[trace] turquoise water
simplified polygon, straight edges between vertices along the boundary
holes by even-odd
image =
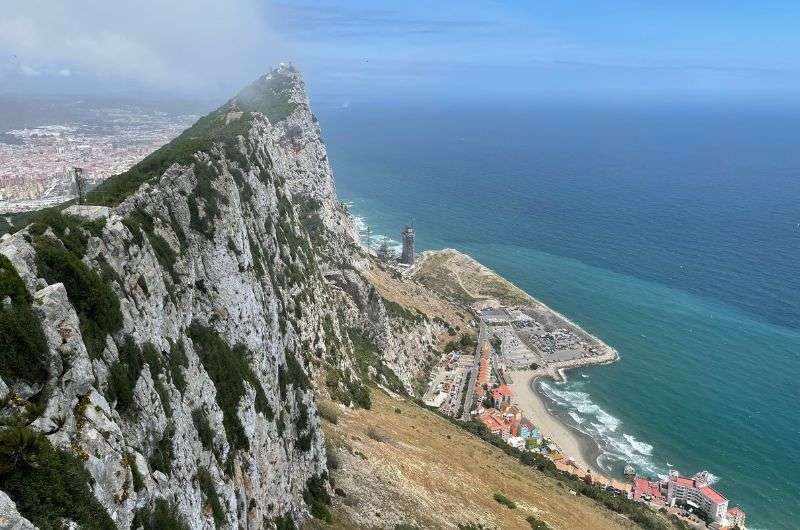
[[[670,463],[686,474],[707,468],[717,479],[717,488],[747,511],[750,528],[796,528],[800,485],[800,386],[800,150],[796,149],[797,108],[700,106],[684,105],[548,108],[380,108],[321,109],[320,115],[341,195],[379,233],[396,236],[404,223],[413,219],[421,248],[457,247],[483,262],[620,350],[620,363],[571,372],[566,384],[545,383],[543,391],[555,400],[558,410],[595,438],[603,451],[599,464],[615,472],[628,460],[646,473],[662,474]]]

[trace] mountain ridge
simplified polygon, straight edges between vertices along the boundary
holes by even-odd
[[[337,197],[327,152],[300,73],[282,64],[124,174],[113,177],[88,194],[89,204],[42,212],[28,226],[0,237],[0,327],[19,339],[0,343],[4,357],[15,362],[0,366],[0,452],[10,464],[0,470],[0,521],[23,528],[50,528],[70,520],[85,528],[290,528],[314,518],[329,521],[333,488],[318,401],[329,398],[350,409],[370,409],[373,392],[412,396],[446,343],[473,332],[469,311],[383,266],[360,244],[353,220]],[[66,498],[86,500],[79,507]]]

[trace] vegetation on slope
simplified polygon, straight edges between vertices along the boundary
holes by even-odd
[[[355,364],[360,374],[365,380],[369,378],[371,369],[375,371],[375,376],[378,382],[384,385],[394,392],[406,394],[405,386],[393,370],[384,363],[378,351],[377,347],[362,331],[355,328],[351,328],[347,331],[353,345],[353,353]]]
[[[87,194],[87,203],[98,205],[116,206],[143,184],[159,177],[171,166],[175,163],[186,166],[198,164],[194,155],[199,151],[209,153],[214,143],[221,143],[227,146],[235,147],[235,140],[238,135],[246,134],[250,127],[252,116],[247,112],[238,119],[228,121],[226,117],[230,108],[227,104],[202,118],[176,138],[153,153],[124,173],[110,177]]]
[[[53,447],[44,435],[23,427],[16,427],[0,432],[0,487],[15,503],[19,512],[42,530],[54,530],[62,528],[64,518],[77,522],[81,528],[89,530],[111,530],[117,528],[106,511],[93,495],[90,486],[92,478],[77,457]]]
[[[354,527],[383,527],[393,520],[423,528],[437,528],[474,521],[492,528],[529,529],[528,516],[534,515],[554,528],[591,528],[597,530],[631,528],[631,523],[582,495],[570,495],[567,488],[557,486],[563,480],[545,475],[499,448],[487,443],[444,418],[409,401],[394,399],[379,390],[373,390],[371,410],[345,409],[339,411],[336,424],[324,421],[323,428],[340,465],[330,472],[338,490],[333,502],[333,528],[347,527],[351,520]],[[493,494],[499,491],[515,502],[516,509],[508,509],[494,501]],[[375,428],[380,430],[379,441],[369,435]]]
[[[175,505],[159,498],[155,502],[153,508],[145,507],[138,510],[135,514],[131,527],[134,529],[142,528],[144,530],[188,530],[189,528]]]
[[[293,82],[287,74],[274,72],[269,76],[264,76],[245,88],[234,98],[223,106],[202,118],[176,138],[153,153],[124,173],[113,176],[99,185],[87,195],[87,203],[92,204],[114,206],[118,204],[144,183],[161,176],[174,163],[186,166],[193,165],[200,171],[194,155],[198,152],[210,153],[213,145],[221,143],[232,157],[237,158],[236,136],[247,134],[252,122],[252,113],[257,112],[265,114],[273,124],[284,119],[297,107],[288,98]],[[238,108],[243,114],[237,118],[228,120],[228,113]]]
[[[238,416],[238,405],[246,390],[245,384],[249,384],[255,391],[255,409],[265,415],[268,420],[272,420],[274,415],[261,385],[250,367],[246,348],[242,345],[230,346],[212,329],[196,322],[188,329],[188,334],[205,369],[214,383],[217,393],[217,401],[223,412],[223,424],[228,441],[233,449],[247,449],[249,445],[248,440]]]
[[[7,381],[22,379],[35,383],[45,382],[47,376],[47,344],[39,322],[31,308],[31,298],[22,280],[8,258],[0,254],[0,375]]]
[[[118,347],[118,360],[110,368],[106,397],[110,403],[116,402],[116,408],[121,412],[127,411],[133,403],[133,396],[134,388],[143,367],[141,350],[131,337],[127,337],[123,344]]]
[[[105,347],[106,336],[119,330],[122,325],[122,317],[119,299],[111,287],[108,279],[102,277],[80,259],[80,241],[73,237],[75,230],[69,230],[68,235],[64,235],[66,241],[53,239],[45,235],[36,235],[40,231],[35,224],[31,231],[35,236],[34,243],[38,273],[50,284],[63,283],[70,301],[75,308],[80,321],[81,333],[90,356],[94,358],[98,357]]]
[[[266,115],[270,122],[274,124],[285,119],[297,108],[297,104],[293,103],[289,99],[293,84],[292,78],[285,72],[275,70],[260,78],[244,89],[232,100],[242,111],[251,112],[260,112]],[[293,67],[288,67],[287,71],[294,72]]]
[[[215,525],[218,528],[224,526],[226,521],[225,512],[216,489],[214,480],[209,471],[205,468],[199,468],[196,477],[200,489],[207,501],[210,505]]]

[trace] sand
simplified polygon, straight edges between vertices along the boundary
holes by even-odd
[[[525,416],[529,418],[541,431],[543,436],[556,442],[562,450],[565,455],[572,458],[579,467],[590,469],[595,473],[602,474],[597,463],[599,452],[597,445],[589,436],[564,423],[547,410],[547,404],[545,400],[535,389],[534,384],[541,373],[530,370],[516,370],[510,373],[513,380],[510,384],[512,388],[515,402]]]

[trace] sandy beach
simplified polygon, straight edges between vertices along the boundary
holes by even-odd
[[[591,469],[593,473],[603,474],[596,462],[599,450],[595,442],[587,435],[578,431],[564,423],[547,410],[547,403],[534,389],[536,379],[541,376],[541,371],[523,370],[516,370],[510,373],[513,380],[510,385],[514,395],[514,401],[525,416],[532,420],[535,425],[539,427],[544,437],[550,438],[560,446],[565,455],[571,457],[577,465],[583,468]]]

